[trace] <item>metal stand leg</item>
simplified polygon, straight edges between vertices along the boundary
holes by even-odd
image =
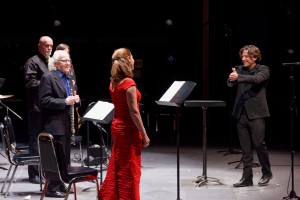
[[[196,185],[197,187],[205,185],[210,181],[211,182],[216,182],[222,185],[222,183],[217,178],[207,177],[207,154],[206,137],[206,130],[207,132],[206,123],[206,115],[207,107],[203,106],[202,108],[203,112],[203,147],[203,172],[202,176],[198,176],[193,182],[197,184]]]
[[[294,156],[295,152],[293,150],[291,153],[291,158],[292,164],[291,164],[292,180],[292,189],[289,194],[289,196],[283,197],[283,200],[288,200],[293,199],[300,200],[300,199],[299,195],[298,197],[294,189]]]
[[[177,138],[176,137],[177,149],[177,200],[181,200],[180,197],[180,157],[179,138],[180,138],[179,135],[179,113],[178,109],[180,108],[177,108],[177,112],[175,116],[174,123],[174,128],[176,132]]]
[[[237,163],[237,162],[239,163],[235,166],[235,170],[236,169],[243,167],[241,166],[242,164],[242,160],[238,160],[240,161],[235,161],[227,163],[230,164]],[[255,168],[256,167],[260,167],[261,165],[259,163],[255,162],[254,161],[252,167]]]
[[[240,167],[242,163],[242,160],[238,160],[240,161],[234,161],[227,163],[229,164],[238,163],[235,167],[235,169],[241,168]]]

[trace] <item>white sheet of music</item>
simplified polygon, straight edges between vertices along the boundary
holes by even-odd
[[[175,95],[183,85],[186,82],[184,81],[174,81],[173,83],[160,99],[159,101],[163,101],[170,102]]]
[[[114,105],[111,103],[102,101],[98,101],[93,107],[91,110],[86,113],[84,117],[87,118],[98,120],[104,120],[105,117],[114,109]]]

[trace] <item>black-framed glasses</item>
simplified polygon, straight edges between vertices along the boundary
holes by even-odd
[[[72,63],[72,60],[70,59],[64,59],[66,60],[59,59],[61,60],[57,60],[64,63],[68,63],[66,62]]]

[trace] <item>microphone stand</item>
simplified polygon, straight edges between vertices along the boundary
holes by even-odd
[[[297,112],[296,99],[295,85],[294,70],[292,65],[290,65],[290,70],[291,76],[290,74],[291,87],[291,91],[292,93],[290,99],[290,107],[289,105],[290,113],[290,136],[291,142],[290,140],[291,146],[291,172],[292,188],[288,196],[284,197],[283,196],[283,200],[296,199],[300,200],[300,197],[298,197],[294,189],[294,156],[295,152],[293,149],[293,142],[294,124],[294,117],[297,116]]]
[[[229,139],[229,149],[227,150],[222,150],[217,152],[219,153],[226,152],[222,155],[224,156],[232,154],[239,154],[243,153],[241,151],[233,150],[233,146],[232,129],[232,114],[231,116],[232,106],[231,98],[232,96],[232,88],[228,88],[230,89],[229,94]],[[228,40],[229,56],[229,66],[233,66],[232,63],[232,35],[232,29],[228,28],[228,24],[224,24],[224,28],[225,38],[226,39]],[[241,161],[234,161],[232,162],[227,163],[230,164],[235,163]]]

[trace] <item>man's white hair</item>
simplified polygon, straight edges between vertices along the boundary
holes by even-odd
[[[56,50],[53,55],[53,56],[48,59],[48,67],[49,71],[56,70],[55,64],[54,63],[58,61],[61,58],[59,57],[66,56],[70,56],[68,52],[64,50]]]
[[[64,50],[56,50],[53,55],[52,58],[54,61],[55,62],[60,59],[60,57],[64,56],[68,56],[69,57],[70,56],[68,52]]]

